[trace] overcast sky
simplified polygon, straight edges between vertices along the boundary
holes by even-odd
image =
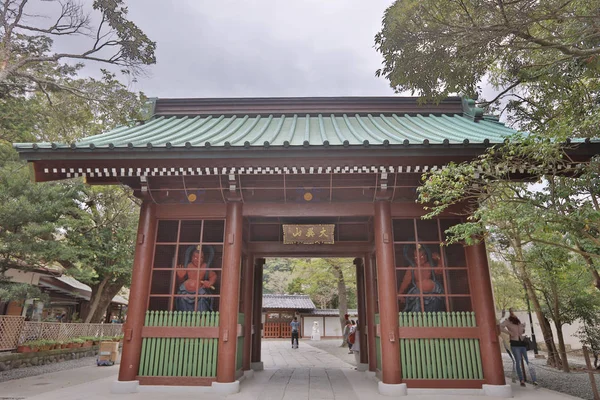
[[[381,57],[374,47],[374,36],[380,30],[383,13],[393,0],[303,0],[299,1],[273,0],[218,0],[210,1],[188,0],[128,0],[129,16],[157,45],[157,64],[148,68],[149,77],[142,77],[132,88],[153,97],[353,96],[364,95],[394,95],[386,79],[375,77],[375,72],[381,65]]]

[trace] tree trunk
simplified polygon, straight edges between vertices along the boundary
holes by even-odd
[[[332,265],[333,273],[336,278],[337,282],[338,295],[339,305],[338,303],[340,325],[343,333],[345,327],[345,320],[344,315],[347,313],[348,307],[347,291],[346,286],[344,279],[343,272],[340,265]],[[345,337],[343,340],[342,347],[347,347],[347,341]]]
[[[560,307],[558,295],[558,289],[555,281],[552,281],[551,290],[552,288],[552,308],[554,316],[553,319],[557,334],[559,345],[559,349],[561,357],[562,364],[562,368],[564,372],[569,372],[569,368],[565,345],[564,340],[562,329],[562,324],[560,315]]]
[[[96,309],[96,312],[91,316],[90,322],[95,323],[99,323],[103,321],[103,316],[115,295],[117,295],[123,286],[121,283],[114,283],[105,287],[104,293],[100,296],[100,300]]]
[[[561,355],[562,363],[562,368],[564,372],[570,372],[570,368],[568,362],[566,350],[563,333],[562,330],[562,324],[558,321],[554,321],[555,323],[555,327],[557,332],[557,336],[559,344],[559,350]]]
[[[103,315],[114,296],[120,291],[123,286],[122,281],[112,282],[108,282],[103,280],[100,284],[92,286],[92,291],[90,300],[86,306],[82,307],[82,311],[81,318],[83,322],[90,323],[98,323],[102,321]]]
[[[531,300],[543,334],[548,353],[548,364],[559,369],[561,365],[561,359],[555,344],[550,324],[541,308],[537,295],[533,289],[532,289],[530,280],[526,277],[525,282],[528,293]]]
[[[593,259],[588,255],[583,253],[581,254],[585,261],[588,268],[592,274],[592,275],[594,279],[594,284],[597,289],[600,290],[600,275],[595,265]],[[582,250],[580,246],[577,247],[581,250]]]
[[[525,263],[521,260],[524,260],[521,243],[517,238],[512,240],[512,246],[515,252],[517,258],[515,262],[518,269],[520,277],[524,284],[541,327],[548,353],[548,364],[559,369],[561,361],[553,339],[552,331],[550,325],[544,315],[537,294],[533,288]]]
[[[97,284],[90,286],[92,290],[89,302],[85,303],[82,309],[82,313],[80,317],[84,323],[89,323],[92,315],[96,312],[100,298],[99,295],[101,295],[104,289],[110,278],[106,277]]]

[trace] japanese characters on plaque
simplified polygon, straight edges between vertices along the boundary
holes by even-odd
[[[283,224],[283,232],[284,244],[334,244],[334,224]]]

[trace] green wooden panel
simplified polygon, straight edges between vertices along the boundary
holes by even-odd
[[[440,349],[440,344],[441,340],[435,340],[433,341],[434,345],[435,359],[437,360],[434,364],[434,365],[436,369],[436,375],[439,379],[443,379],[442,366],[442,359]]]
[[[441,379],[449,379],[447,360],[446,356],[447,352],[447,339],[440,339],[438,342],[440,347],[441,365]]]
[[[201,376],[212,377],[216,376],[217,352],[218,339],[164,338],[144,338],[142,342],[142,351],[140,360],[139,375],[144,376]],[[183,312],[179,311],[147,311],[143,325],[148,326],[173,327],[192,327],[207,326],[218,327],[218,313]]]
[[[454,345],[454,357],[457,373],[457,379],[464,379],[462,365],[462,360],[460,350],[459,342],[455,339],[452,340],[452,341]]]
[[[147,338],[143,338],[142,343],[142,347],[140,359],[140,366],[138,372],[139,375],[146,375],[147,371],[147,364],[148,344],[148,340]],[[149,315],[147,312],[145,316],[144,325],[147,326],[148,324]]]
[[[412,375],[412,371],[409,371],[409,367],[406,363],[406,344],[407,340],[405,339],[400,339],[400,365],[402,369],[402,376],[408,378]]]
[[[244,349],[243,348],[244,340],[243,336],[237,338],[236,359],[236,367],[237,371],[242,369],[243,354]],[[239,313],[238,316],[238,324],[244,325],[245,318],[243,313]]]
[[[376,347],[376,351],[377,369],[381,371],[382,369],[381,348],[381,338],[377,336],[375,337]],[[379,314],[375,314],[375,324],[379,324],[380,322],[380,316]]]
[[[423,354],[422,352],[423,357],[422,357],[424,369],[424,375],[426,379],[428,379],[432,378],[431,363],[431,357],[429,345],[429,339],[422,339],[422,345],[424,349]]]
[[[163,376],[164,372],[163,371],[165,366],[164,355],[164,347],[163,349],[165,338],[157,338],[157,363],[156,376]],[[163,326],[166,319],[167,313],[164,312],[159,310],[157,322],[157,326]]]
[[[218,339],[214,338],[216,339],[211,339],[213,342],[214,349],[213,354],[213,358],[212,362],[213,368],[211,376],[216,376],[217,364],[218,357],[217,356],[218,343]],[[218,326],[219,324],[219,315],[218,313],[214,313],[214,325],[212,326]]]

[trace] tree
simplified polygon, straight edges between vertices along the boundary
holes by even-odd
[[[15,286],[5,274],[8,269],[32,270],[46,267],[66,255],[67,250],[61,241],[60,227],[70,215],[77,214],[79,210],[77,203],[80,197],[81,184],[74,182],[62,185],[50,183],[36,184],[30,181],[28,167],[21,162],[0,160],[0,231],[0,296],[3,300],[24,299],[30,296],[39,298],[39,290],[21,285]]]
[[[293,279],[292,274],[294,260],[283,258],[269,258],[264,266],[263,277],[263,285],[264,293],[272,294],[283,293],[289,293],[288,288]],[[302,293],[298,289],[297,293]]]
[[[525,304],[523,300],[523,285],[516,277],[514,272],[506,262],[494,260],[490,260],[490,268],[495,301],[497,307],[501,310],[508,310],[509,308],[513,308],[521,310],[525,308]]]
[[[593,294],[588,292],[590,275],[583,264],[581,258],[570,254],[567,250],[553,246],[537,244],[531,247],[526,253],[527,260],[533,285],[545,303],[544,312],[555,325],[562,361],[563,370],[569,373],[569,366],[562,328],[564,324],[570,324],[588,314],[584,307],[594,307]]]
[[[599,0],[573,1],[547,0],[543,2],[492,0],[454,0],[442,2],[434,0],[398,0],[385,11],[382,30],[375,37],[376,48],[384,56],[384,67],[376,73],[385,76],[395,90],[418,92],[427,97],[444,97],[452,93],[464,93],[471,96],[481,93],[481,82],[486,76],[489,82],[502,89],[501,97],[526,86],[530,83],[557,80],[564,81],[565,76],[577,69],[582,73],[596,73],[600,68],[600,39],[597,32],[600,15],[600,4]]]
[[[92,290],[89,302],[85,303],[80,316],[84,322],[100,322],[113,297],[126,285],[130,284],[134,250],[134,242],[138,212],[138,205],[132,201],[129,189],[121,187],[87,187],[78,217],[70,220],[66,227],[66,244],[72,250],[68,258],[60,260],[71,275],[89,285]]]
[[[128,8],[124,6],[123,0],[95,0],[92,4],[93,16],[87,7],[74,0],[51,0],[33,5],[27,0],[4,0],[0,6],[1,37],[0,46],[0,84],[5,95],[9,93],[34,91],[65,90],[83,97],[94,97],[94,93],[73,85],[71,80],[83,66],[82,62],[89,61],[120,67],[125,72],[135,75],[140,73],[143,66],[156,63],[154,53],[156,45],[132,22],[127,19]],[[53,52],[54,39],[70,37],[86,38],[85,50],[69,52]],[[96,24],[92,23],[94,18],[100,19]]]
[[[356,283],[356,277],[355,268],[350,259],[335,259],[322,258],[318,259],[301,259],[296,261],[293,272],[294,280],[294,284],[298,285],[302,288],[302,292],[309,295],[319,308],[339,308],[340,312],[341,320],[343,320],[343,315],[349,306],[356,305],[356,296],[352,291],[348,292],[348,288],[355,287]],[[340,306],[344,302],[346,302],[346,310],[342,310]]]
[[[97,79],[80,76],[85,61],[116,67],[133,78],[143,71],[143,67],[154,63],[155,44],[129,19],[122,0],[95,0],[90,8],[74,0],[51,0],[33,5],[29,0],[6,0],[0,4],[0,193],[0,247],[3,251],[0,263],[0,276],[10,267],[30,268],[59,261],[69,272],[92,286],[92,297],[84,312],[85,320],[98,322],[113,296],[129,281],[137,208],[126,190],[119,188],[90,188],[75,180],[55,183],[33,184],[29,181],[26,165],[16,161],[16,153],[6,145],[16,141],[46,141],[69,142],[142,119],[141,111],[145,100],[143,94],[132,93],[107,69],[100,69],[101,78]],[[54,40],[72,37],[88,48],[77,52],[54,52]],[[0,287],[0,296],[4,297],[22,290],[4,278],[4,292]]]

